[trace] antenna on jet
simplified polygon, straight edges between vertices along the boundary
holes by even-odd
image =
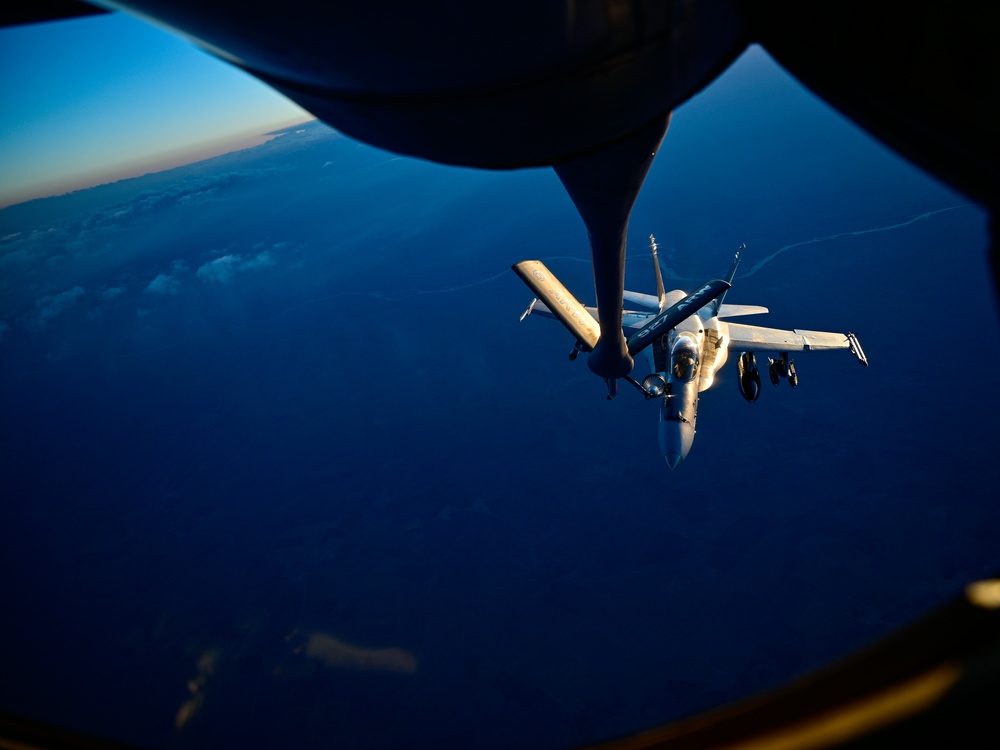
[[[649,238],[655,276],[658,302],[660,310],[664,310],[665,290],[658,258],[658,247],[652,233]]]

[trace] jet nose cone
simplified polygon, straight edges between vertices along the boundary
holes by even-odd
[[[666,420],[661,419],[659,433],[659,446],[669,468],[673,470],[684,461],[690,450],[694,436],[694,429],[692,423]]]

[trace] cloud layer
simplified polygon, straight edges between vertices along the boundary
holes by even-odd
[[[29,329],[36,331],[44,329],[51,320],[61,315],[68,309],[75,306],[80,298],[84,293],[84,289],[78,285],[68,290],[54,295],[47,295],[36,300],[34,308],[27,322]]]
[[[169,275],[160,273],[145,287],[145,292],[155,294],[170,296],[177,294],[180,287],[180,282],[176,279]]]
[[[264,251],[255,256],[245,259],[242,255],[228,254],[204,264],[197,269],[196,274],[199,279],[208,283],[227,283],[238,273],[245,271],[259,269],[274,265],[275,261],[268,251]]]

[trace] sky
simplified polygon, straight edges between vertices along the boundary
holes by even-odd
[[[247,74],[211,56],[181,38],[119,12],[103,16],[10,28],[0,31],[0,101],[4,102],[0,124],[0,207],[169,168],[261,142],[260,134],[312,118],[310,114]]]

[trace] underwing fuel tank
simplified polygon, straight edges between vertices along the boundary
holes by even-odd
[[[751,352],[742,352],[738,361],[738,369],[739,375],[738,382],[740,393],[745,400],[750,403],[754,403],[759,398],[761,387],[761,383],[759,371],[756,364],[755,355]]]

